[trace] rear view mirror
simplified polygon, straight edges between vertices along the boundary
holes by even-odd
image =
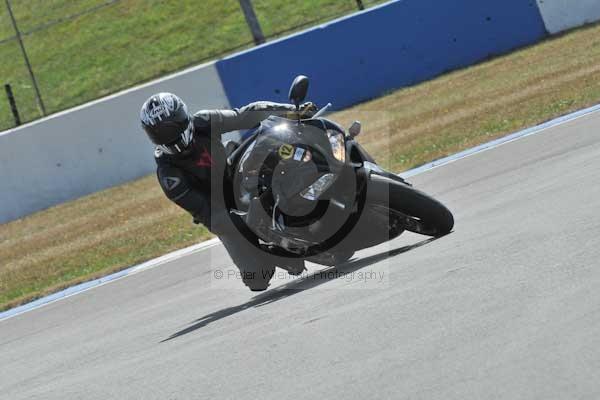
[[[353,138],[359,135],[361,131],[361,126],[362,128],[360,121],[354,121],[348,130],[349,136]]]
[[[298,75],[294,80],[290,88],[289,94],[289,98],[292,103],[296,105],[297,109],[306,97],[309,85],[309,78],[303,75]]]

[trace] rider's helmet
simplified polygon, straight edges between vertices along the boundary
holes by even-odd
[[[157,147],[165,153],[174,155],[185,154],[191,143],[193,138],[193,123],[185,104],[179,97],[171,93],[158,93],[148,98],[142,106],[140,113],[141,124],[151,141],[157,145]]]

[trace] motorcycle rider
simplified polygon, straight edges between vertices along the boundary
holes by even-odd
[[[178,96],[171,93],[157,93],[148,98],[141,107],[140,116],[142,126],[151,141],[156,145],[155,156],[159,184],[168,198],[193,216],[194,223],[201,223],[218,236],[241,273],[244,284],[254,291],[266,290],[277,265],[295,275],[304,271],[304,261],[273,256],[257,248],[258,240],[237,216],[230,214],[225,205],[222,185],[226,161],[226,152],[221,140],[221,135],[231,131],[252,129],[258,126],[261,121],[272,115],[294,118],[298,116],[309,117],[317,110],[313,103],[304,103],[297,111],[294,105],[262,101],[252,103],[238,109],[226,110],[202,110],[190,115],[186,105]]]

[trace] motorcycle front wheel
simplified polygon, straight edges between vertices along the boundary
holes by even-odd
[[[408,185],[389,178],[371,174],[369,181],[367,197],[367,206],[379,211],[388,212],[391,221],[401,221],[405,229],[420,234],[436,237],[445,235],[451,232],[454,225],[454,219],[450,210],[437,200],[422,192]]]

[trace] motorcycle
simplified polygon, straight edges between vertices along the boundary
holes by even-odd
[[[227,205],[231,213],[237,215],[259,240],[261,249],[279,256],[303,258],[324,265],[337,265],[350,259],[357,250],[377,245],[397,237],[406,230],[428,236],[436,237],[448,234],[454,226],[454,216],[442,203],[415,188],[401,177],[383,169],[376,162],[356,140],[361,130],[361,122],[355,121],[346,131],[336,123],[322,116],[332,104],[328,104],[310,118],[296,120],[272,116],[262,122],[259,128],[227,156],[227,169],[230,185]],[[299,111],[308,91],[309,79],[299,75],[290,86],[289,98]]]

